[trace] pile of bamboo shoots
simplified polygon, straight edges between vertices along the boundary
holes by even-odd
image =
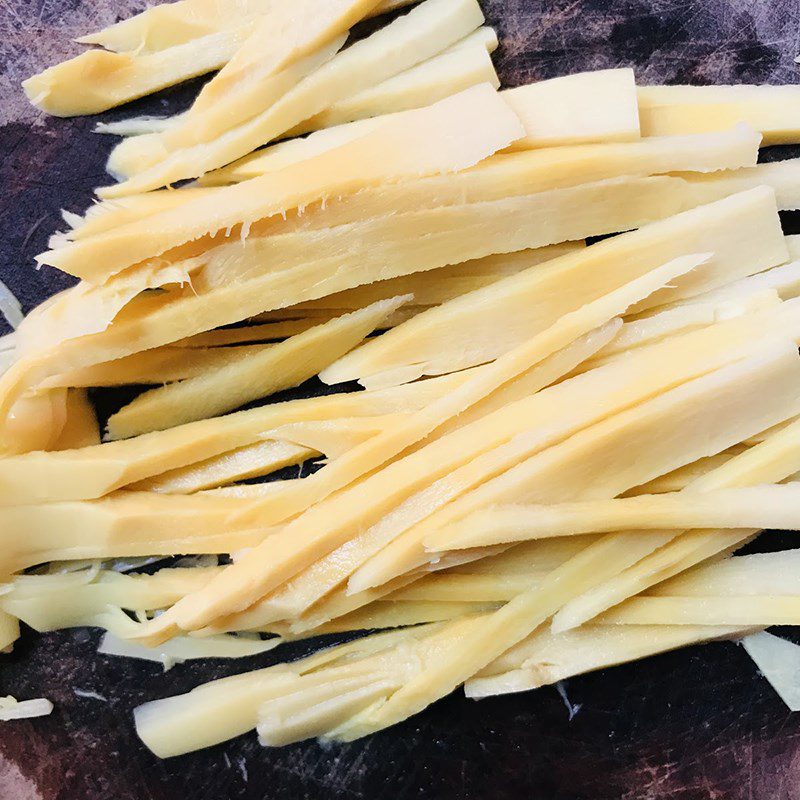
[[[163,758],[221,742],[256,728],[265,746],[315,737],[351,741],[403,720],[460,686],[475,698],[536,688],[578,674],[698,642],[742,638],[765,665],[775,648],[764,627],[800,624],[800,551],[733,556],[763,528],[800,528],[800,240],[783,235],[778,211],[800,208],[800,159],[758,164],[759,147],[800,141],[800,88],[792,86],[638,86],[627,68],[571,75],[502,91],[490,57],[498,41],[475,0],[327,0],[182,0],[153,8],[81,40],[100,46],[25,81],[31,102],[56,115],[93,114],[205,72],[217,71],[184,114],[99,125],[101,131],[123,136],[107,164],[118,182],[97,190],[98,202],[82,215],[71,212],[38,261],[81,280],[34,310],[0,344],[0,572],[0,648],[12,646],[22,621],[39,632],[84,625],[105,629],[101,652],[162,661],[253,656],[290,640],[355,630],[374,632],[295,661],[220,680],[137,709],[136,729],[148,747]],[[100,427],[87,389],[127,385],[148,386]],[[315,378],[340,390],[265,405],[264,399]],[[358,21],[409,5],[363,39],[351,34]],[[308,477],[279,480],[281,470],[315,460]]]

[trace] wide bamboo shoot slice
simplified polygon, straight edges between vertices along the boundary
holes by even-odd
[[[271,345],[249,345],[232,347],[188,348],[169,346],[148,350],[115,360],[73,370],[57,376],[44,383],[45,387],[107,387],[134,384],[149,385],[169,383],[198,377],[238,359],[255,358],[268,352]]]
[[[747,190],[762,185],[771,186],[775,192],[779,211],[800,210],[800,159],[788,159],[781,161],[760,164],[752,167],[727,171],[723,171],[708,175],[686,174],[681,175],[690,185],[698,203],[707,203],[734,193]]]
[[[291,219],[289,224],[296,228],[308,229],[349,223],[370,216],[439,206],[491,200],[568,187],[621,176],[644,176],[664,173],[709,172],[755,165],[760,137],[743,124],[723,133],[676,137],[664,137],[625,143],[570,146],[496,155],[467,171],[449,176],[430,177],[413,183],[382,186],[339,199],[333,198],[321,208],[307,210],[302,216]],[[285,231],[287,226],[274,221],[256,225],[259,235]],[[702,201],[700,190],[693,187],[691,191]],[[249,166],[250,171],[257,169],[258,161],[254,160]]]
[[[522,643],[510,650],[467,682],[464,687],[466,696],[474,699],[529,690],[556,683],[567,678],[679,648],[714,640],[734,638],[748,632],[749,628],[678,625],[650,626],[604,626],[591,625],[557,634],[544,630],[538,630]]]
[[[253,222],[333,195],[349,193],[376,183],[464,169],[487,157],[520,135],[520,123],[489,85],[479,85],[425,108],[399,114],[369,134],[303,163],[234,186],[217,188],[180,206],[148,217],[146,222],[134,222],[71,244],[41,257],[41,261],[84,278],[101,282],[120,270],[202,236]],[[148,230],[147,241],[141,241],[143,226]]]
[[[98,501],[47,504],[34,506],[17,505],[0,508],[3,537],[3,556],[0,572],[7,573],[52,560],[99,559],[135,556],[232,552],[261,542],[267,533],[264,529],[254,531],[232,522],[231,515],[243,507],[237,498],[202,496],[169,496],[146,492],[124,492]]]
[[[725,129],[739,122],[746,122],[763,135],[765,145],[792,144],[800,140],[800,116],[797,109],[800,92],[797,86],[786,85],[782,86],[640,86],[637,91],[642,136],[661,136]]]
[[[419,6],[366,39],[356,42],[282,96],[279,100],[247,121],[215,139],[178,148],[174,139],[169,153],[160,161],[162,149],[156,145],[152,154],[147,152],[134,177],[106,192],[107,196],[155,189],[185,178],[196,177],[233,161],[280,136],[304,120],[323,110],[334,102],[401,72],[442,51],[480,26],[485,19],[475,0],[427,0]],[[519,127],[514,136],[500,147],[505,147],[522,134]],[[509,115],[509,108],[498,97],[497,101]],[[174,130],[170,128],[160,136],[170,136]]]
[[[702,493],[683,492],[561,504],[499,507],[480,512],[460,521],[456,529],[446,529],[433,534],[426,543],[431,551],[487,546],[544,537],[610,532],[618,530],[673,528],[769,528],[787,530],[800,528],[799,511],[800,485],[788,484],[720,490]]]
[[[358,120],[421,107],[480,83],[489,83],[497,89],[501,85],[489,54],[497,47],[497,36],[491,28],[481,28],[447,51],[378,84],[334,104],[324,111],[305,121],[290,132],[294,136]]]
[[[595,622],[601,625],[714,625],[760,628],[776,625],[797,625],[800,618],[800,596],[765,596],[750,595],[731,597],[666,597],[633,597],[618,607],[598,617]]]
[[[137,98],[218,69],[228,62],[254,30],[254,20],[239,26],[225,29],[160,51],[138,56],[132,53],[116,53],[94,49],[48,69],[24,81],[23,87],[31,103],[50,114],[63,117],[97,113]]]
[[[159,492],[167,494],[189,494],[199,491],[220,487],[236,481],[265,476],[285,467],[296,465],[321,454],[316,450],[282,440],[267,440],[222,454],[191,466],[170,471],[130,486],[130,490]]]
[[[665,472],[664,465],[687,457],[686,441],[699,457],[714,438],[718,450],[720,444],[755,422],[752,412],[753,397],[740,406],[740,393],[749,383],[747,372],[759,372],[762,385],[770,372],[783,375],[785,393],[783,404],[785,414],[792,381],[798,379],[796,355],[783,349],[783,356],[773,349],[774,356],[766,355],[721,370],[715,375],[699,379],[641,406],[636,411],[620,414],[617,420],[643,415],[644,429],[651,425],[651,433],[642,440],[650,442],[647,467],[640,463],[632,468],[631,448],[625,447],[605,448],[608,454],[618,453],[625,462],[618,470],[610,466],[601,472],[589,467],[590,478],[582,490],[597,496],[606,492],[617,494],[625,489],[625,481],[634,480],[632,472],[651,470]],[[383,728],[410,716],[450,691],[532,632],[577,592],[598,582],[598,568],[582,572],[576,568],[575,558],[545,578],[543,584],[522,594],[494,613],[480,616],[465,629],[462,622],[448,624],[460,626],[460,641],[434,664],[426,664],[424,673],[420,670],[384,703],[362,713],[337,732],[338,737],[349,740]],[[661,413],[675,414],[678,406],[683,406],[682,421],[689,424],[681,430],[693,429],[710,433],[709,426],[715,428],[714,433],[701,445],[691,437],[665,446],[664,426],[654,424]],[[739,425],[719,424],[717,409],[698,414],[697,401],[687,402],[698,389],[710,390],[718,402],[724,394],[727,415],[738,416],[744,425],[735,434],[732,429]],[[549,487],[540,480],[527,486],[525,494],[547,496]],[[561,491],[576,494],[575,482],[561,483]],[[717,382],[728,385],[719,393],[710,387]],[[600,489],[596,479],[601,474],[609,482]],[[651,463],[654,450],[659,451]]]
[[[381,322],[411,297],[406,296],[379,302],[326,323],[254,354],[239,357],[232,353],[227,363],[204,371],[194,378],[152,390],[138,397],[108,420],[109,437],[113,439],[124,438],[176,426],[226,413],[253,401],[298,385],[313,376],[354,347],[379,326]]]
[[[581,251],[511,276],[425,312],[355,351],[322,373],[323,381],[335,382],[363,378],[414,364],[418,366],[418,375],[437,374],[489,360],[542,329],[566,313],[626,280],[693,247],[715,253],[712,263],[676,283],[676,288],[663,291],[639,305],[638,310],[668,302],[677,295],[690,296],[789,260],[770,189],[760,188],[710,204],[594,245]]]
[[[556,146],[590,142],[628,141],[640,138],[639,113],[634,75],[632,69],[614,69],[582,73],[535,83],[504,91],[503,98],[518,115],[526,128],[526,136],[513,144],[516,149]]]
[[[469,372],[386,391],[343,394],[285,402],[196,423],[124,441],[107,443],[94,447],[56,453],[33,453],[11,458],[0,459],[0,504],[48,502],[99,497],[119,488],[171,470],[187,466],[262,440],[264,433],[293,422],[405,412],[422,408],[469,379]]]
[[[743,544],[756,533],[758,529],[747,529],[742,531],[669,531],[664,534],[661,547],[639,563],[617,574],[613,579],[601,584],[570,602],[554,619],[554,627],[560,631],[579,625],[620,602],[717,554]],[[780,428],[763,442],[750,448],[694,483],[692,488],[701,491],[781,481],[797,472],[800,465],[796,455],[800,425],[795,421],[787,427]]]
[[[644,296],[674,276],[683,274],[706,258],[688,257],[666,265],[564,318],[552,328],[479,371],[478,375],[454,392],[411,417],[406,424],[376,437],[346,454],[327,468],[304,482],[298,511],[357,480],[416,442],[432,433],[450,418],[464,411],[541,361],[543,375],[548,373],[546,358],[621,311],[637,297]],[[170,631],[173,625],[201,627],[220,615],[241,610],[317,559],[344,543],[351,535],[352,495],[373,496],[357,483],[347,491],[337,494],[327,503],[319,503],[281,531],[280,540],[273,537],[269,559],[265,549],[255,549],[226,571],[209,590],[178,604],[154,623],[157,630]],[[371,478],[383,487],[384,496],[377,495],[371,513],[376,515],[414,490],[414,484],[397,487],[391,466]],[[360,501],[356,516],[363,526],[365,508]],[[300,546],[301,534],[308,537],[304,547]],[[325,538],[320,533],[326,523],[328,527]]]

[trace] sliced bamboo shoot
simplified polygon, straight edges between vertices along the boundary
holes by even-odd
[[[497,47],[497,36],[491,28],[481,28],[448,51],[425,61],[376,85],[338,102],[302,123],[290,132],[294,136],[358,120],[425,106],[477,84],[489,83],[497,89],[500,83],[489,54]]]
[[[66,399],[66,420],[62,431],[51,449],[56,450],[69,450],[98,445],[100,441],[100,434],[99,425],[94,408],[85,391],[73,389],[68,391]]]
[[[800,484],[780,484],[697,493],[682,492],[563,504],[497,507],[478,513],[460,521],[455,529],[444,529],[431,536],[426,543],[432,551],[478,547],[552,536],[576,535],[586,533],[604,533],[620,530],[672,528],[769,528],[787,530],[800,529]]]
[[[795,85],[778,86],[638,86],[638,101],[642,136],[660,136],[726,129],[739,122],[746,122],[763,135],[764,145],[791,144],[800,141],[800,116],[797,111],[800,90]]]
[[[251,355],[239,357],[232,353],[226,364],[202,372],[197,377],[149,391],[138,397],[108,420],[109,438],[117,439],[169,428],[226,413],[253,401],[298,385],[313,376],[354,347],[379,326],[381,322],[411,297],[405,296],[379,302],[331,321]]]
[[[733,638],[749,631],[743,628],[670,625],[658,626],[618,626],[612,627],[591,625],[557,634],[544,630],[537,631],[520,644],[510,650],[465,684],[465,696],[476,699],[502,694],[525,691],[556,683],[567,678],[686,646],[719,639]]]
[[[209,553],[225,553],[252,546],[263,540],[267,532],[263,529],[254,531],[232,522],[230,515],[243,507],[237,498],[201,496],[180,497],[146,493],[123,492],[98,501],[47,504],[32,506],[17,505],[0,508],[0,517],[3,540],[3,556],[0,572],[8,573],[51,560],[100,559],[134,556]]]
[[[634,75],[632,69],[614,69],[581,73],[540,82],[504,91],[502,96],[523,122],[527,135],[513,145],[515,149],[613,141],[628,141],[640,138],[639,113]]]

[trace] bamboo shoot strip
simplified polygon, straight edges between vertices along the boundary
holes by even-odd
[[[676,276],[684,274],[705,259],[694,256],[677,259],[628,284],[561,320],[552,328],[489,365],[455,391],[411,417],[406,424],[376,437],[351,451],[333,464],[304,482],[297,511],[308,508],[306,513],[281,531],[280,540],[273,537],[269,554],[265,548],[255,549],[230,568],[206,591],[177,604],[154,623],[158,635],[175,630],[175,626],[197,628],[212,622],[215,617],[237,611],[251,604],[320,557],[343,543],[352,535],[349,518],[352,513],[350,495],[365,496],[363,486],[357,484],[333,497],[330,502],[309,506],[356,481],[410,446],[433,433],[443,424],[568,344],[623,311],[635,298],[645,296]],[[377,481],[386,482],[391,474],[391,468],[373,477]],[[301,533],[307,539],[305,547],[301,547]],[[324,539],[320,532],[328,525],[328,532]],[[403,498],[389,495],[393,503]]]
[[[757,423],[751,412],[755,395],[745,399],[740,395],[751,387],[747,374],[762,373],[756,382],[774,386],[770,373],[783,376],[783,415],[791,405],[791,384],[800,378],[796,353],[782,348],[769,348],[761,355],[679,388],[641,406],[634,412],[651,431],[647,467],[631,465],[627,448],[607,448],[607,452],[626,462],[618,471],[612,465],[602,474],[611,473],[601,491],[615,495],[625,490],[627,481],[634,481],[633,472],[663,472],[694,456],[708,455],[712,438],[717,450],[727,440]],[[594,563],[582,570],[578,562],[581,555],[551,573],[540,586],[522,594],[496,612],[480,616],[469,624],[469,630],[460,629],[459,641],[433,664],[427,664],[384,702],[362,713],[335,732],[336,738],[351,740],[383,728],[407,718],[446,694],[531,633],[577,593],[603,579]],[[675,413],[681,405],[689,415],[683,415],[680,441],[665,446],[663,425],[654,425],[661,414]],[[708,392],[718,401],[724,398],[725,410],[723,423],[716,407],[699,412],[697,399],[690,399],[698,390]],[[690,429],[704,432],[702,444],[687,433]],[[542,488],[537,484],[528,488],[528,495],[536,495]],[[720,392],[710,387],[719,382]],[[686,452],[687,441],[694,454]],[[737,416],[744,425],[732,421]],[[589,490],[597,495],[596,485]],[[592,470],[593,479],[599,473]]]
[[[3,539],[3,553],[0,574],[6,574],[51,560],[100,559],[137,556],[209,553],[226,553],[253,546],[264,539],[268,532],[263,529],[254,531],[232,522],[231,515],[243,507],[238,498],[202,496],[181,497],[146,493],[123,492],[100,500],[31,506],[17,505],[0,508],[0,520]]]
[[[751,628],[668,625],[660,626],[623,626],[613,627],[591,625],[557,634],[544,629],[538,630],[519,645],[513,648],[467,682],[464,687],[466,696],[474,699],[529,690],[552,684],[567,678],[690,645],[720,639],[728,639],[750,632]]]
[[[151,153],[145,153],[140,170],[128,181],[105,190],[105,196],[115,196],[158,188],[182,179],[195,177],[232,162],[285,133],[303,120],[323,110],[334,102],[413,66],[442,51],[479,27],[485,20],[476,0],[427,0],[419,6],[369,37],[353,44],[282,96],[279,100],[247,121],[215,139],[176,148],[174,143],[166,158],[160,160],[162,147],[155,147],[155,158],[150,167]],[[172,128],[156,136],[158,146],[162,137],[173,139],[175,132]],[[498,96],[497,103],[504,109],[493,113],[513,114]],[[523,134],[520,126],[513,137],[500,147],[506,146]],[[465,126],[462,135],[471,129]],[[470,124],[477,124],[477,116]]]
[[[621,530],[672,528],[765,528],[792,530],[800,529],[800,485],[789,484],[718,490],[702,493],[690,491],[553,505],[509,506],[485,510],[460,521],[454,529],[445,529],[431,536],[426,544],[430,551],[478,547],[541,538],[588,533],[604,533]]]
[[[749,529],[742,531],[709,531],[667,532],[661,547],[639,563],[627,569],[570,602],[554,619],[554,629],[563,630],[579,625],[620,602],[717,554],[744,543],[756,533],[758,529]],[[797,472],[800,467],[797,444],[800,437],[800,424],[795,421],[787,427],[779,429],[765,440],[730,460],[708,475],[697,480],[691,490],[704,491],[781,481]]]
[[[402,113],[366,136],[305,162],[235,186],[218,188],[182,205],[148,217],[146,222],[132,222],[41,256],[39,261],[95,282],[101,282],[125,268],[200,237],[276,215],[331,195],[353,192],[376,183],[463,169],[477,163],[520,136],[521,125],[490,86],[480,85],[423,109]],[[149,235],[143,237],[143,224]]]
[[[483,27],[456,44],[452,48],[382,82],[337,102],[324,111],[297,126],[288,134],[294,136],[359,120],[421,107],[478,84],[489,83],[496,89],[501,85],[489,54],[498,46],[497,36],[491,28]]]
[[[642,136],[659,136],[722,130],[740,122],[745,122],[764,135],[764,145],[791,144],[800,141],[800,114],[797,110],[800,88],[792,85],[778,86],[638,86],[638,101]]]
[[[384,391],[341,394],[285,402],[196,423],[123,441],[107,443],[79,450],[54,453],[31,453],[16,457],[0,459],[0,504],[41,503],[96,498],[122,487],[171,470],[189,466],[219,455],[263,440],[266,432],[290,423],[402,412],[419,409],[469,379],[469,372]]]
[[[627,68],[580,73],[535,83],[502,92],[503,98],[521,119],[526,130],[526,136],[513,144],[515,149],[613,141],[628,141],[640,138],[639,111],[633,70]]]
[[[563,314],[667,260],[690,250],[715,252],[712,263],[676,283],[676,287],[641,304],[642,308],[663,304],[678,295],[700,294],[702,280],[709,289],[789,260],[770,189],[760,188],[703,206],[594,245],[541,266],[514,275],[429,310],[358,349],[323,372],[322,379],[332,383],[366,377],[413,364],[419,365],[418,375],[443,373],[489,360],[550,325]]]
[[[109,438],[116,439],[161,430],[229,412],[250,402],[298,385],[312,377],[357,345],[411,296],[406,296],[382,301],[325,323],[275,345],[242,357],[232,354],[228,362],[181,382],[151,390],[141,395],[110,418],[108,422]]]

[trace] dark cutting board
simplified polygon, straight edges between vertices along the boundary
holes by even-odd
[[[0,724],[0,800],[232,800],[236,798],[399,798],[503,800],[673,800],[793,800],[800,797],[800,715],[789,714],[740,648],[728,642],[693,648],[567,681],[566,690],[576,713],[572,718],[555,688],[475,702],[455,694],[401,725],[358,743],[324,749],[313,741],[278,750],[264,750],[251,734],[214,749],[164,762],[152,757],[135,737],[130,711],[143,701],[186,691],[199,683],[301,655],[310,648],[302,644],[246,661],[184,664],[164,674],[159,666],[96,655],[97,631],[77,630],[38,636],[27,630],[11,656],[0,656],[0,694],[50,698],[57,708],[49,718]],[[656,83],[796,83],[800,77],[793,60],[800,48],[800,6],[793,0],[481,0],[490,23],[497,27],[503,45],[494,58],[506,86],[588,69],[633,65],[640,81]],[[81,212],[91,201],[92,188],[107,181],[103,165],[113,140],[90,133],[97,118],[53,119],[30,109],[17,85],[22,78],[80,50],[73,37],[142,10],[141,0],[1,0],[0,21],[0,276],[29,309],[70,281],[52,270],[34,271],[32,260],[58,225],[60,208]],[[144,113],[162,113],[186,107],[198,83],[104,114],[106,120]],[[96,693],[99,698],[77,696],[76,689]]]

